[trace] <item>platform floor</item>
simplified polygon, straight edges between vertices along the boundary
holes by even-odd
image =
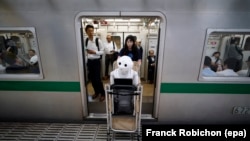
[[[16,122],[0,122],[0,141],[106,141],[107,139],[107,124],[95,124],[61,123],[36,123]],[[114,136],[115,140],[120,141],[124,141],[135,140],[137,141],[137,137],[136,134],[124,133],[115,133]]]

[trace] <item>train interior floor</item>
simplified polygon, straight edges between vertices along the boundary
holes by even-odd
[[[150,83],[142,79],[141,82],[142,87],[143,85],[143,91],[142,95],[143,97],[143,102],[150,103],[152,103],[153,102],[154,84],[150,84]],[[87,88],[89,97],[89,101],[92,102],[96,102],[96,101],[91,99],[91,97],[94,93],[94,90],[90,81],[87,85]],[[109,80],[103,80],[103,84],[106,85],[104,84],[109,84]]]

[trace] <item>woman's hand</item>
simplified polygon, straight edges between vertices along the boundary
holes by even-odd
[[[141,65],[141,59],[140,59],[137,61],[139,66]]]

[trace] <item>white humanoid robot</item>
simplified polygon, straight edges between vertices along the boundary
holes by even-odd
[[[118,58],[117,63],[118,68],[117,68],[110,73],[110,83],[111,85],[114,84],[114,79],[117,78],[125,78],[132,79],[133,81],[133,85],[137,86],[139,83],[139,77],[137,72],[132,69],[133,67],[133,62],[130,57],[126,56],[123,56]]]

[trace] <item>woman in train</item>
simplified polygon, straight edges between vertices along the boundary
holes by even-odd
[[[124,47],[120,50],[119,55],[118,57],[126,55],[130,57],[133,60],[131,61],[136,61],[138,64],[139,66],[141,63],[141,56],[139,51],[135,43],[135,37],[131,35],[128,35],[126,38]]]
[[[222,63],[220,57],[220,52],[216,51],[217,52],[214,52],[211,58],[212,62],[211,63],[211,68],[214,72],[221,71],[222,71]]]

